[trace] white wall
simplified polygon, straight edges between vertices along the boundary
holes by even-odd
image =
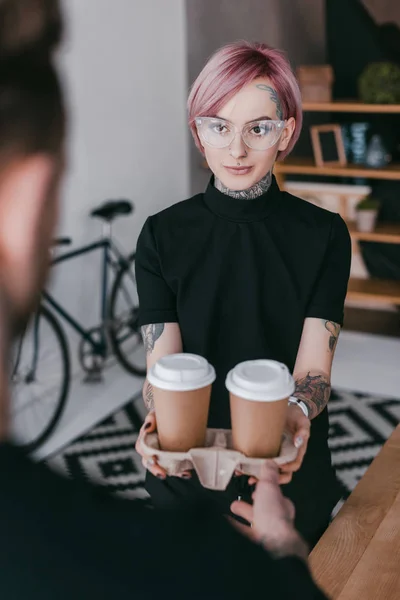
[[[125,197],[134,201],[136,208],[134,216],[117,222],[115,233],[127,249],[134,249],[139,231],[147,216],[188,196],[189,184],[188,142],[185,106],[187,91],[184,0],[148,0],[141,2],[130,0],[64,0],[64,11],[68,27],[68,35],[60,56],[60,63],[70,111],[69,168],[64,187],[60,233],[73,236],[74,244],[88,243],[100,233],[99,223],[88,218],[89,211],[105,199]],[[87,324],[95,325],[98,320],[96,285],[98,281],[98,257],[76,259],[67,266],[59,266],[54,281],[55,294]]]

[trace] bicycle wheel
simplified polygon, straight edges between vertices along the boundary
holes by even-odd
[[[14,442],[23,448],[27,453],[35,450],[47,440],[58,424],[64,409],[69,389],[70,375],[70,363],[67,342],[63,331],[55,317],[43,304],[34,316],[24,333],[15,345],[11,375],[11,431]]]
[[[109,306],[109,333],[111,346],[120,364],[129,372],[138,376],[146,376],[146,359],[138,321],[139,314],[138,297],[134,269],[135,254],[133,253],[118,271],[111,292]]]

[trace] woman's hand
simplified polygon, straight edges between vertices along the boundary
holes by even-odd
[[[290,437],[294,445],[298,450],[296,458],[293,462],[280,465],[279,480],[279,484],[282,485],[289,483],[292,479],[293,473],[299,470],[302,464],[304,456],[306,452],[310,433],[311,423],[300,408],[294,404],[290,404],[288,408],[287,418],[285,426],[285,431]],[[252,485],[256,484],[258,480],[254,477],[250,477],[248,484]],[[236,476],[244,475],[239,470],[235,472]]]
[[[143,448],[142,443],[144,436],[148,434],[156,431],[157,427],[155,412],[151,410],[148,414],[141,428],[135,445],[135,449],[142,458],[142,465],[155,476],[161,479],[165,479],[167,476],[167,472],[158,464],[156,455],[147,455]],[[190,471],[185,471],[180,476],[181,478],[190,479],[191,475]]]
[[[142,446],[142,442],[145,435],[156,431],[157,427],[156,422],[156,417],[154,411],[147,414],[147,416],[141,428],[135,445],[135,449],[142,458],[142,464],[147,469],[155,476],[161,479],[165,479],[167,475],[166,471],[158,465],[156,456],[146,454]]]
[[[288,408],[287,417],[285,428],[286,433],[291,437],[293,443],[298,450],[297,456],[295,460],[289,463],[280,466],[280,470],[281,474],[280,483],[285,484],[290,482],[294,473],[300,469],[307,449],[308,442],[310,435],[311,423],[300,408],[294,404],[290,404]]]

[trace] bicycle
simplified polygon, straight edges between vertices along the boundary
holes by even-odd
[[[127,216],[133,212],[133,204],[126,200],[107,202],[91,212],[90,217],[102,219],[103,231],[100,239],[54,258],[51,262],[52,266],[98,250],[103,250],[100,287],[101,300],[100,325],[86,330],[46,289],[42,291],[40,305],[15,347],[11,376],[13,390],[12,411],[12,431],[15,441],[27,452],[33,452],[46,441],[55,429],[61,418],[67,401],[71,376],[70,350],[66,335],[55,312],[80,335],[79,360],[81,366],[87,375],[87,381],[99,381],[106,359],[113,354],[124,369],[136,376],[145,377],[146,371],[143,344],[138,323],[138,303],[134,268],[135,252],[125,256],[117,247],[112,236],[112,223],[119,216]],[[71,238],[57,238],[52,246],[66,246],[72,243]],[[114,272],[114,281],[109,294],[109,269]]]

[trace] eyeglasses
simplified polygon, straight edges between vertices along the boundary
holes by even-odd
[[[285,121],[279,120],[264,120],[251,122],[245,125],[241,131],[233,124],[226,120],[214,117],[199,117],[195,119],[196,126],[201,140],[208,145],[215,148],[224,148],[230,146],[238,133],[240,133],[243,141],[249,148],[256,150],[265,150],[276,144],[280,137],[285,127]]]

